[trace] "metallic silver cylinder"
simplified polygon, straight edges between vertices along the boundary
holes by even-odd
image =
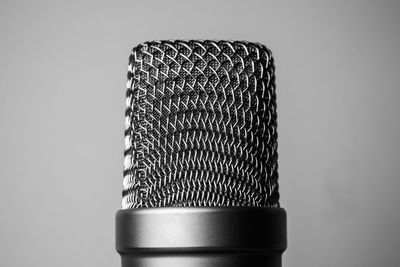
[[[123,267],[138,266],[150,267],[169,266],[205,266],[209,267],[226,266],[281,266],[281,256],[286,247],[286,213],[279,205],[275,68],[271,51],[261,44],[242,41],[187,41],[175,40],[143,43],[134,48],[129,59],[126,109],[125,150],[122,209],[117,213],[116,222],[117,249],[121,256]]]

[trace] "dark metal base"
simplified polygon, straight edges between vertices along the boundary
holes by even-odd
[[[154,255],[148,254],[122,255],[122,267],[198,267],[269,267],[282,266],[281,261],[281,254],[261,254],[263,253],[255,254],[233,253],[204,253],[202,254],[188,253],[186,254],[160,254]]]
[[[281,267],[281,256],[287,246],[286,233],[286,212],[281,208],[239,207],[184,207],[180,208],[149,208],[122,210],[118,211],[116,217],[116,247],[121,256],[122,267],[159,267],[163,266],[186,267],[214,267],[227,266],[232,267],[257,266]]]

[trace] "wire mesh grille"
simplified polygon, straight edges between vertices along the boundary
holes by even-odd
[[[122,208],[179,206],[279,206],[276,116],[275,69],[271,51],[261,44],[241,41],[158,41],[141,44],[133,49],[129,59],[126,106],[125,152]]]

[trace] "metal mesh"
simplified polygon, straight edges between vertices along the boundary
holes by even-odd
[[[275,87],[274,65],[271,51],[261,44],[238,41],[158,41],[141,44],[134,48],[129,59],[126,108],[125,152],[122,208],[180,206],[279,206],[277,150],[276,94]]]

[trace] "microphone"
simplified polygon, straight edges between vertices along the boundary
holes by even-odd
[[[121,267],[153,267],[170,266],[179,267],[262,266],[277,267],[282,265],[282,254],[287,247],[286,226],[286,212],[279,204],[275,67],[271,51],[262,44],[242,41],[184,40],[169,40],[143,43],[133,48],[129,61],[126,100],[124,168],[122,207],[116,214],[116,248],[121,257]]]

